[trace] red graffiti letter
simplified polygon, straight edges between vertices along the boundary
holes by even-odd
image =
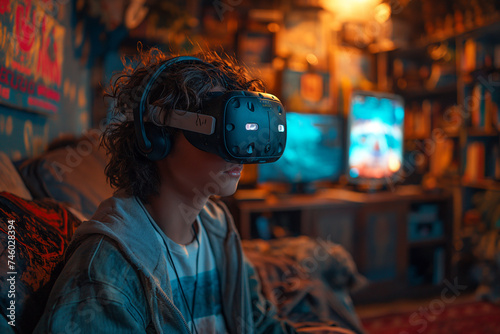
[[[0,0],[0,14],[10,13],[10,0]]]
[[[56,83],[59,87],[61,84],[61,65],[58,61],[57,57],[58,47],[56,40],[53,38],[54,34],[54,26],[50,33],[46,33],[46,23],[44,18],[42,22],[42,27],[41,31],[42,37],[42,41],[40,53],[39,57],[38,62],[37,70],[44,78],[49,80],[52,83]]]

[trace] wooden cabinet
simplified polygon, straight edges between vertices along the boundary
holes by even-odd
[[[260,201],[237,200],[233,208],[236,222],[243,239],[306,235],[342,244],[352,255],[360,272],[368,278],[372,284],[357,296],[359,301],[367,301],[412,295],[412,291],[430,291],[439,287],[450,274],[450,266],[452,242],[453,203],[452,196],[448,192],[424,193],[412,187],[413,191],[401,190],[393,192],[361,193],[339,189],[329,189],[310,196],[299,195],[270,196]]]

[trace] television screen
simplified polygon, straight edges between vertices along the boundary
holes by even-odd
[[[308,183],[316,181],[336,181],[343,171],[342,152],[341,123],[337,116],[321,114],[303,114],[292,112],[287,112],[287,138],[286,147],[283,155],[277,162],[258,165],[258,182],[265,182]]]
[[[353,92],[347,128],[348,156],[348,178],[353,182],[370,180],[376,182],[384,183],[400,170],[403,160],[403,136],[404,104],[402,98],[396,95],[365,92]]]

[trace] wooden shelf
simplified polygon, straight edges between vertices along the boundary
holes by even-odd
[[[409,135],[407,136],[405,136],[404,139],[405,141],[410,140],[425,140],[429,138],[431,136],[424,135],[426,136]]]
[[[424,240],[409,241],[409,247],[411,248],[426,247],[445,246],[447,242],[446,238],[441,237],[439,238],[435,238]]]
[[[411,135],[405,135],[404,138],[405,141],[414,140],[426,140],[430,138],[431,137],[430,133],[429,135],[415,135],[409,134]],[[445,132],[445,137],[449,139],[456,139],[460,138],[460,135],[456,133],[451,133],[449,134]]]
[[[461,187],[462,185],[461,179],[459,175],[457,174],[452,174],[454,175],[450,175],[439,177],[438,180],[438,184],[439,184],[446,187],[446,188],[455,187]]]
[[[448,133],[445,131],[445,134],[446,138],[452,139],[456,139],[460,138],[460,134],[456,132],[452,132]]]
[[[423,88],[416,89],[400,90],[395,90],[396,94],[401,95],[407,99],[420,99],[433,98],[442,96],[447,95],[457,94],[457,89],[456,85],[450,85],[446,86],[440,87],[430,90]]]
[[[445,191],[436,191],[426,192],[419,186],[397,186],[394,191],[384,191],[371,193],[357,192],[344,189],[329,189],[318,192],[318,198],[344,202],[361,203],[365,204],[372,203],[395,203],[411,201],[415,202],[448,200],[450,194]]]
[[[440,43],[449,42],[453,42],[457,39],[466,37],[472,34],[493,34],[500,29],[500,15],[496,15],[491,18],[481,26],[472,28],[464,31],[432,36],[427,36],[415,41],[407,46],[397,46],[384,52],[393,52],[406,57],[418,56],[427,51],[428,46]]]
[[[482,75],[485,75],[498,72],[500,70],[499,68],[491,67],[482,67],[484,68],[480,68],[470,71],[462,72],[461,75],[465,78],[475,78]]]
[[[499,135],[499,133],[495,131],[488,131],[488,132],[482,129],[473,128],[469,128],[468,130],[467,128],[467,136],[470,137],[485,137],[483,138],[490,137],[498,137]]]
[[[461,32],[454,32],[450,34],[445,34],[438,36],[433,36],[424,38],[419,41],[415,42],[415,48],[421,48],[426,47],[430,45],[444,42],[464,37],[468,35],[475,34],[479,35],[490,34],[500,29],[500,15],[496,15],[491,18],[481,26],[472,28]]]
[[[469,182],[465,182],[461,185],[468,188],[480,189],[489,190],[500,191],[500,183],[499,181],[491,180],[479,180],[475,181]]]

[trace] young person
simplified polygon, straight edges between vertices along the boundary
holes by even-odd
[[[135,67],[126,67],[107,94],[114,100],[114,115],[121,120],[112,122],[103,134],[102,143],[107,149],[110,160],[106,168],[107,179],[117,190],[114,196],[101,204],[90,221],[85,222],[78,228],[68,249],[65,266],[53,288],[43,316],[34,332],[43,333],[155,333],[293,333],[293,327],[285,321],[279,321],[272,305],[261,296],[256,274],[244,257],[240,240],[231,216],[223,204],[212,199],[212,195],[227,196],[235,192],[242,168],[241,164],[228,162],[216,154],[203,151],[192,145],[181,130],[164,125],[177,110],[197,112],[208,99],[228,91],[263,91],[261,81],[251,79],[245,70],[234,62],[208,52],[196,55],[201,61],[169,59],[157,49],[140,53],[139,64]],[[143,151],[137,131],[137,109],[145,98],[146,111],[144,117],[146,137],[150,140],[159,133],[171,141],[170,151],[153,157]],[[162,71],[157,70],[168,62]]]

